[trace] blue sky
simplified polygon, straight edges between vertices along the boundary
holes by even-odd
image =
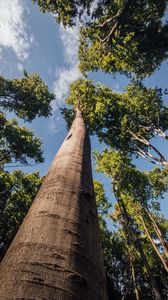
[[[38,118],[31,123],[25,125],[33,130],[41,139],[43,143],[45,162],[33,167],[23,167],[22,170],[28,172],[39,171],[41,175],[45,175],[55,155],[62,143],[67,133],[66,129],[66,125],[59,111],[59,107],[64,107],[64,100],[68,92],[69,84],[81,76],[77,66],[78,62],[77,52],[78,50],[78,41],[79,37],[78,28],[69,29],[65,29],[58,25],[50,14],[42,14],[39,10],[37,6],[32,4],[30,0],[0,0],[0,73],[7,78],[17,78],[23,76],[23,68],[29,73],[39,73],[42,78],[48,85],[50,90],[55,93],[56,99],[53,103],[53,114],[49,119]],[[110,85],[114,90],[122,91],[129,81],[125,76],[117,76],[115,80],[111,75],[105,75],[100,72],[88,75],[94,82],[101,82]],[[145,84],[152,87],[159,86],[157,87],[168,88],[167,80],[168,76],[167,62],[164,62],[159,70],[152,76],[145,80]],[[108,197],[112,200],[111,188],[110,181],[101,174],[97,174],[94,170],[94,177],[103,181]],[[160,140],[155,141],[155,143],[168,159],[167,150],[167,144]],[[96,149],[102,151],[104,146],[98,143],[96,137],[91,137],[92,150]],[[148,169],[152,167],[141,158],[136,163],[140,169]],[[168,217],[167,195],[162,202],[163,211]],[[95,169],[95,165],[93,161],[93,169]],[[168,102],[168,98],[164,100]]]

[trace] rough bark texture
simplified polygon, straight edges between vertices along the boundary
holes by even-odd
[[[45,300],[49,299],[54,300],[107,300],[104,267],[100,243],[97,212],[94,194],[91,168],[90,149],[90,142],[86,130],[82,116],[79,110],[78,111],[69,133],[53,162],[49,171],[28,213],[15,238],[1,264],[0,277],[0,299],[34,300],[41,299]]]

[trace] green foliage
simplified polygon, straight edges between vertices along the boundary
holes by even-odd
[[[168,190],[168,169],[155,168],[151,171],[139,171],[136,166],[132,164],[130,158],[124,154],[118,151],[110,150],[104,150],[102,154],[98,153],[95,153],[95,156],[97,164],[97,171],[102,172],[112,179],[115,188],[120,191],[120,196],[122,195],[123,197],[130,198],[134,200],[134,206],[136,202],[140,203],[144,207],[148,206],[148,201],[152,200],[152,202],[157,199],[162,197],[164,193]]]
[[[158,250],[166,261],[165,254],[155,226],[153,226],[150,216],[154,219],[161,233],[162,237],[166,244],[168,240],[168,221],[160,213],[160,209],[159,200],[168,189],[168,170],[156,168],[153,170],[148,172],[140,171],[132,164],[130,158],[120,152],[112,150],[104,150],[103,154],[96,153],[95,156],[97,163],[97,170],[104,173],[111,178],[113,186],[113,191],[118,203],[114,205],[114,209],[111,215],[112,219],[120,228],[124,247],[122,247],[122,251],[124,251],[128,269],[125,276],[129,276],[130,269],[128,266],[131,260],[137,261],[135,265],[136,275],[136,280],[139,287],[141,295],[149,295],[148,299],[153,299],[152,292],[150,289],[150,278],[143,261],[141,261],[140,249],[138,245],[140,244],[146,257],[153,274],[158,282],[159,288],[163,293],[163,300],[166,292],[166,272],[160,263],[160,259],[156,253],[151,243],[148,238],[146,231],[142,222],[142,218],[153,241],[157,246]],[[124,286],[130,285],[130,291],[133,285],[128,278],[128,282],[124,282]],[[160,275],[158,277],[158,269]]]
[[[35,137],[33,132],[29,130],[25,127],[20,127],[18,123],[15,119],[11,120],[7,120],[4,111],[14,112],[18,117],[23,119],[26,121],[32,121],[36,117],[47,117],[51,114],[51,109],[50,102],[54,99],[54,95],[48,91],[48,87],[40,78],[38,74],[34,74],[28,75],[25,70],[24,75],[26,76],[21,79],[16,79],[10,80],[3,78],[5,77],[0,76],[0,107],[3,111],[0,112],[0,168],[2,169],[5,164],[14,163],[18,162],[25,165],[36,163],[43,162],[42,152],[41,148],[42,144],[40,140],[36,137]]]
[[[41,150],[42,143],[39,138],[36,137],[33,132],[29,130],[25,127],[21,127],[15,119],[9,120],[6,118],[6,114],[2,111],[0,111],[0,216],[0,259],[2,257],[9,246],[24,218],[36,194],[41,183],[41,179],[38,173],[26,174],[20,171],[15,171],[11,174],[4,170],[6,165],[13,164],[31,165],[35,163],[43,162],[42,149]],[[13,112],[19,117],[27,121],[32,121],[37,116],[41,116],[46,117],[50,115],[51,109],[50,102],[54,99],[54,95],[48,91],[48,87],[45,85],[37,74],[28,75],[25,70],[24,74],[25,77],[21,79],[8,80],[1,76],[0,79],[0,106],[2,110]]]
[[[82,72],[102,70],[109,73],[114,73],[119,72],[129,74],[134,73],[142,77],[150,75],[155,69],[159,67],[162,61],[167,58],[168,44],[168,24],[163,21],[163,19],[166,9],[167,0],[158,1],[154,0],[128,0],[124,1],[112,0],[98,1],[96,6],[93,0],[61,0],[57,1],[51,0],[32,0],[33,3],[37,3],[42,12],[52,12],[56,17],[57,21],[63,23],[64,26],[72,26],[79,23],[82,24],[79,55],[80,61],[80,68]]]
[[[168,129],[168,109],[163,102],[163,94],[161,90],[156,88],[147,88],[138,82],[133,82],[127,87],[123,93],[118,93],[110,89],[110,87],[100,84],[94,85],[92,81],[80,79],[71,84],[70,90],[70,94],[67,99],[67,103],[75,107],[77,99],[80,99],[81,103],[81,108],[84,114],[85,119],[91,134],[96,134],[101,142],[104,142],[114,148],[124,152],[136,154],[139,152],[139,148],[144,151],[147,151],[149,146],[147,143],[151,138],[155,137],[156,133],[155,129],[159,128],[162,132]],[[68,122],[69,125],[73,116],[73,112],[65,108],[63,111],[64,116]]]
[[[121,243],[118,247],[118,242],[114,243],[115,236],[115,232],[114,234],[107,229],[107,225],[106,222],[109,217],[110,213],[111,205],[106,197],[103,185],[100,181],[96,180],[94,180],[94,186],[97,208],[98,208],[99,226],[102,246],[104,257],[106,275],[108,283],[109,300],[114,298],[111,298],[115,296],[115,299],[120,299],[121,295],[118,288],[121,283],[121,280],[123,268],[122,263],[119,262],[119,258],[121,253],[121,247],[120,249]]]
[[[162,19],[166,10],[166,0],[161,2],[150,0],[141,1],[136,0],[136,1],[103,1],[94,13],[94,17],[89,24],[82,27],[81,32],[81,38],[79,54],[80,62],[80,68],[82,72],[102,70],[103,72],[114,73],[118,72],[128,74],[134,73],[138,76],[143,77],[147,76],[153,73],[155,69],[159,67],[162,61],[167,58],[168,40],[168,25]]]
[[[1,214],[0,223],[0,259],[1,259],[12,241],[28,210],[41,184],[42,180],[38,173],[26,174],[20,171],[15,171],[11,174],[6,171],[0,171],[0,216]]]
[[[32,75],[27,75],[21,79],[16,79],[8,80],[1,76],[0,79],[0,107],[5,110],[14,111],[17,116],[24,119],[26,121],[31,121],[37,116],[42,117],[40,116],[49,117],[51,110],[50,102],[54,99],[54,94],[50,93],[47,86],[41,79],[38,74],[30,74]]]
[[[50,12],[54,14],[58,22],[62,22],[64,24],[62,25],[67,25],[71,26],[75,25],[77,18],[78,17],[82,16],[85,10],[89,11],[90,4],[94,1],[86,0],[69,0],[71,1],[63,0],[56,0],[58,1],[52,0],[32,0],[33,3],[37,3],[37,4],[42,12]]]
[[[33,132],[29,130],[25,127],[20,127],[15,119],[11,120],[7,120],[4,113],[0,113],[0,168],[2,169],[5,164],[14,163],[18,162],[25,165],[36,163],[43,162],[42,152],[41,147],[42,143],[38,138],[34,136]]]
[[[99,216],[100,216],[104,217],[108,215],[108,212],[111,207],[110,203],[108,201],[107,197],[106,197],[103,185],[100,181],[96,180],[94,180],[94,186],[96,201],[98,212]]]

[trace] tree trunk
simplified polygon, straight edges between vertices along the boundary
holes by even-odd
[[[155,220],[152,216],[150,212],[147,210],[147,213],[152,223],[154,229],[159,239],[164,251],[165,256],[168,258],[168,246],[164,239],[164,238],[158,226],[156,221]]]
[[[151,285],[156,298],[156,300],[162,300],[162,298],[159,291],[157,283],[154,276],[153,275],[152,271],[145,255],[142,247],[140,242],[138,240],[138,248],[141,258],[142,262],[144,265],[146,269],[148,275],[150,279]]]
[[[156,253],[160,259],[166,271],[168,272],[168,267],[166,262],[160,253],[151,236],[149,232],[143,219],[143,217],[141,214],[140,217],[141,220],[145,231],[148,239],[153,247]]]
[[[136,277],[134,265],[134,262],[131,258],[130,262],[131,264],[131,270],[133,283],[136,299],[136,300],[140,300],[139,290],[138,289],[136,281]]]
[[[0,299],[18,299],[73,300],[107,300],[105,273],[100,243],[97,212],[94,194],[91,168],[90,147],[90,143],[81,113],[78,109],[77,114],[69,133],[62,146],[57,154],[41,187],[25,219],[1,264],[0,279]]]

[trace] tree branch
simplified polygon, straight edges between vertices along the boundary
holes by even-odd
[[[138,135],[133,132],[129,129],[128,128],[129,133],[133,136],[133,139],[137,140],[144,144],[145,145],[149,148],[153,150],[159,157],[160,158],[158,158],[150,153],[149,151],[146,151],[139,148],[138,149],[137,153],[141,155],[141,156],[147,160],[148,160],[153,163],[162,165],[163,166],[168,166],[168,162],[158,149],[154,146],[146,139],[140,135]],[[153,159],[151,161],[149,158],[149,157]]]
[[[149,131],[153,130],[155,134],[166,139],[167,140],[168,140],[168,136],[164,131],[159,128],[157,128],[153,125],[149,126],[139,125],[141,127],[147,130],[148,131]]]
[[[116,15],[110,18],[109,18],[100,25],[98,26],[102,28],[106,25],[106,24],[111,22],[111,21],[115,20],[115,22],[112,27],[110,31],[107,36],[103,39],[101,39],[98,35],[99,40],[103,43],[108,43],[109,41],[115,33],[119,26],[122,22],[124,18],[126,13],[129,8],[135,1],[136,0],[126,0],[121,8],[117,13]]]
[[[152,160],[155,160],[150,162],[154,163],[159,164],[163,166],[168,166],[168,162],[159,150],[154,146],[146,139],[143,136],[136,134],[129,129],[128,128],[129,133],[134,137],[132,138],[140,142],[145,145],[149,148],[153,150],[159,157],[160,158],[158,158],[150,153],[149,151],[141,150],[139,147],[137,153],[139,154],[146,159],[148,157],[152,158]]]

